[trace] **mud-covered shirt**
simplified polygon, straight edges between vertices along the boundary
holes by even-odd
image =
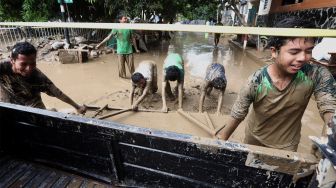
[[[51,96],[56,97],[63,95],[63,93],[43,74],[40,70],[36,68],[28,78],[22,76],[13,72],[11,62],[8,60],[0,62],[0,101],[4,102],[11,103],[33,107],[40,108],[45,108],[41,98],[41,91]]]
[[[150,81],[150,83],[153,79],[153,77],[154,69],[153,71],[154,65],[154,61],[142,61],[142,63],[141,61],[135,71],[135,73],[141,73],[144,77],[147,80],[145,81]]]
[[[111,32],[112,35],[116,37],[117,43],[117,54],[129,54],[133,53],[132,44],[131,39],[132,41],[132,30],[128,29],[113,29]]]
[[[334,80],[330,73],[326,68],[316,65],[306,64],[293,78],[289,85],[284,90],[279,90],[274,86],[270,77],[267,71],[267,66],[259,70],[252,75],[245,86],[241,90],[231,112],[231,116],[236,119],[244,119],[248,112],[250,104],[253,103],[247,122],[246,133],[251,135],[266,146],[280,149],[289,146],[297,145],[300,142],[301,122],[302,117],[312,94],[314,93],[318,108],[321,116],[327,112],[334,112],[336,106]]]
[[[184,66],[182,57],[179,54],[175,53],[170,53],[166,58],[164,61],[164,65],[163,66],[165,72],[167,68],[171,66],[176,66],[179,70],[180,74],[179,81],[185,80],[184,79]]]
[[[213,63],[215,64],[211,64],[207,67],[205,79],[207,81],[212,81],[216,78],[223,78],[225,81],[226,83],[225,71],[224,66],[218,63]]]

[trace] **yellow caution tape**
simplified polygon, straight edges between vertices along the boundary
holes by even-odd
[[[109,23],[81,23],[77,22],[73,23],[55,22],[0,22],[0,26],[25,26],[38,27],[61,28],[75,28],[98,29],[122,29],[145,30],[177,31],[190,32],[208,32],[213,33],[236,34],[247,34],[260,35],[273,36],[314,37],[336,37],[336,29],[314,29],[292,28],[279,28],[257,27],[223,26],[194,25],[170,24],[131,24]]]

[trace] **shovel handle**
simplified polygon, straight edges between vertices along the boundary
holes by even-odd
[[[125,110],[121,110],[116,112],[109,113],[103,116],[99,117],[99,119],[105,119],[109,117],[123,113],[129,111],[133,110],[131,109],[123,109]]]

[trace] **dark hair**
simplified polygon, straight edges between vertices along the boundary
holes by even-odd
[[[17,59],[18,55],[20,54],[25,55],[29,55],[36,54],[37,52],[36,48],[31,44],[27,42],[20,42],[15,44],[11,51],[11,58],[13,59]]]
[[[275,24],[275,27],[282,28],[316,28],[313,21],[312,20],[308,20],[304,18],[292,17],[288,17],[284,19]],[[299,37],[291,37],[283,36],[285,37],[279,36],[271,36],[268,40],[268,47],[273,47],[277,50],[279,50],[281,46],[285,45],[288,41],[289,40],[293,40]],[[307,38],[305,39],[312,39],[314,43],[316,39],[317,38],[312,37]]]
[[[226,83],[224,79],[225,78],[219,77],[216,78],[211,81],[211,85],[216,89],[225,89],[226,85]]]
[[[136,84],[142,80],[143,78],[144,80],[144,76],[140,73],[136,72],[137,73],[134,73],[131,77],[132,82]]]
[[[166,70],[166,79],[170,81],[175,81],[179,78],[180,74],[180,72],[177,66],[169,66]]]
[[[121,12],[121,13],[117,15],[117,19],[120,20],[123,18],[121,17],[127,17],[127,14],[125,12]]]

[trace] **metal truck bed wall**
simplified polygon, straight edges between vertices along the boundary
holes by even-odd
[[[0,103],[0,148],[6,154],[71,172],[98,180],[112,185],[166,187],[196,187],[287,187],[291,186],[306,187],[311,179],[307,176],[314,166],[315,160],[307,158],[295,153],[276,150],[280,156],[275,156],[262,153],[259,147],[248,146],[241,144],[201,138],[188,135],[123,125],[117,123],[86,118],[4,103]],[[292,185],[293,176],[296,180],[299,176],[306,176]]]

